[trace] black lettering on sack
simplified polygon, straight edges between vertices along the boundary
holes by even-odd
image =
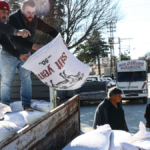
[[[46,58],[41,62],[40,61],[39,65],[43,64],[41,65],[45,65],[50,62],[49,61],[48,59],[52,56],[51,55]]]

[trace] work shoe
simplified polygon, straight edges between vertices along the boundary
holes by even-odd
[[[28,104],[26,105],[23,106],[23,107],[25,111],[33,111],[34,109]]]

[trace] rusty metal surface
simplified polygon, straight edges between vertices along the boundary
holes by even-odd
[[[33,147],[30,147],[32,148],[28,150],[30,150],[34,149],[35,150],[62,150],[62,148],[64,148],[73,138],[80,130],[79,131],[78,120],[79,113],[77,111],[75,114],[64,123],[46,138],[37,146]]]
[[[103,91],[99,91],[101,92],[84,92],[80,93],[80,100],[101,100],[105,98],[106,96],[107,98],[107,92]]]
[[[79,103],[80,98],[79,95],[76,95],[68,101],[58,107],[49,113],[44,116],[40,119],[31,125],[29,126],[27,126],[18,132],[19,133],[15,135],[4,141],[0,143],[0,150],[27,150],[35,145],[39,144],[39,143],[45,139],[53,132],[53,133],[57,139],[60,138],[55,135],[59,136],[57,135],[59,134],[54,134],[60,126],[63,124],[68,123],[67,121],[70,117],[70,120],[73,116],[74,118],[74,114],[78,113],[78,120],[76,120],[76,124],[79,124],[79,106],[78,108],[80,101]],[[78,130],[73,130],[76,131]]]

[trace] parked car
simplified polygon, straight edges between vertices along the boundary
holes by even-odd
[[[111,87],[110,81],[106,78],[101,78],[100,81],[106,81],[107,82],[107,86],[108,88]]]
[[[116,86],[116,80],[112,80],[111,78],[107,78],[107,80],[109,80],[111,88],[112,86]]]
[[[88,76],[88,79],[87,77],[86,82],[96,82],[100,81],[100,77],[96,75],[91,75],[93,76]]]

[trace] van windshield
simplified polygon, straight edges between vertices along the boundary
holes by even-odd
[[[131,82],[140,81],[145,81],[146,79],[146,72],[142,71],[144,72],[119,72],[118,75],[118,82],[130,82],[133,81]]]

